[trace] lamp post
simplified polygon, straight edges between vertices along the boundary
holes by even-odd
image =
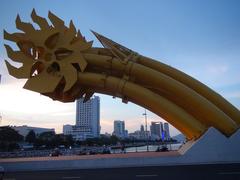
[[[147,149],[147,153],[149,151],[148,138],[147,125],[147,117],[146,108],[143,114],[145,117],[145,131],[146,137]]]

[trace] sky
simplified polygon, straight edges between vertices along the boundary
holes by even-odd
[[[54,128],[58,133],[62,132],[62,128],[63,124],[75,124],[75,103],[63,103],[54,101],[37,93],[22,89],[25,80],[18,80],[9,76],[4,63],[4,59],[8,59],[4,48],[4,44],[14,45],[3,39],[3,28],[11,33],[16,32],[15,21],[17,14],[21,15],[22,21],[31,22],[30,15],[33,7],[41,17],[47,17],[49,10],[64,20],[67,25],[72,18],[75,25],[88,40],[94,40],[94,46],[101,46],[90,30],[91,29],[102,34],[119,43],[141,54],[155,59],[178,69],[192,76],[207,85],[220,94],[238,108],[240,108],[240,1],[236,0],[143,0],[123,0],[119,1],[107,0],[53,0],[49,1],[45,0],[37,1],[31,0],[2,0],[0,8],[0,74],[2,74],[2,83],[0,86],[0,111],[2,118],[0,125],[24,125]],[[124,120],[126,125],[126,129],[132,132],[140,128],[140,124],[144,124],[143,108],[137,105],[131,103],[123,104],[120,99],[114,99],[110,96],[95,94],[100,96],[101,100],[101,133],[113,131],[113,121],[116,119]],[[151,121],[165,121],[147,110],[149,125]],[[175,128],[171,126],[170,131],[171,135],[175,135],[179,133]]]

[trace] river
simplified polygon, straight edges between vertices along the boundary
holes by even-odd
[[[147,146],[145,145],[146,146],[132,147],[125,148],[125,150],[127,153],[130,152],[146,152],[147,150]],[[182,144],[180,143],[178,144],[167,144],[163,146],[165,146],[169,149],[167,150],[178,150],[179,148]],[[156,151],[159,146],[160,148],[164,145],[150,145],[148,147],[150,152],[151,151]],[[121,153],[121,149],[113,149],[112,148],[111,153]]]

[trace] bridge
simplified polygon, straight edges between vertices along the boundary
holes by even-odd
[[[105,94],[121,98],[124,103],[130,101],[146,108],[163,118],[174,126],[184,134],[189,140],[194,139],[198,139],[210,127],[214,127],[224,134],[228,137],[232,135],[239,128],[240,120],[240,114],[239,110],[218,94],[205,85],[186,74],[174,68],[160,62],[141,55],[93,31],[92,32],[102,44],[105,48],[92,47],[92,41],[88,42],[78,29],[78,32],[72,21],[67,27],[63,20],[49,11],[48,17],[53,25],[49,25],[46,19],[37,15],[34,9],[31,14],[32,20],[41,28],[35,29],[31,23],[22,22],[19,15],[16,17],[16,27],[22,32],[12,33],[4,32],[4,39],[15,42],[19,49],[18,51],[14,51],[9,45],[5,45],[9,59],[23,64],[20,68],[16,68],[6,61],[9,74],[17,78],[28,78],[24,88],[30,90],[46,95],[54,100],[58,100],[64,102],[71,102],[80,97],[84,97],[86,101],[96,92]]]
[[[239,127],[240,123],[240,111],[220,95],[202,83],[190,76],[174,68],[159,61],[143,56],[124,46],[96,32],[92,31],[95,36],[102,43],[103,48],[92,46],[93,42],[86,39],[75,26],[72,21],[67,27],[63,20],[49,11],[48,18],[52,24],[50,25],[46,19],[37,15],[34,9],[31,14],[32,20],[40,27],[36,30],[33,25],[22,21],[18,15],[16,19],[16,26],[21,32],[9,33],[4,30],[4,39],[17,43],[18,50],[13,50],[9,45],[5,45],[8,56],[13,62],[17,62],[23,65],[18,68],[14,67],[9,61],[5,61],[10,75],[20,79],[27,79],[24,88],[41,94],[62,102],[72,102],[83,96],[85,103],[95,92],[106,94],[112,96],[121,98],[123,103],[132,102],[141,106],[149,110],[163,118],[170,123],[180,131],[187,137],[188,141],[179,151],[179,157],[174,157],[148,158],[141,162],[145,165],[167,163],[194,163],[235,162],[240,162],[240,147],[239,143],[240,135]],[[127,165],[138,162],[129,158],[118,163]]]

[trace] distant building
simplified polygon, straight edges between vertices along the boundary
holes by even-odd
[[[33,130],[34,131],[36,135],[38,135],[44,132],[54,132],[55,134],[55,129],[53,128],[49,129],[51,128],[32,127],[24,125],[22,126],[11,126],[11,128],[13,128],[15,130],[21,135],[25,137],[26,137],[26,136],[29,132],[29,131]]]
[[[66,135],[72,135],[73,139],[76,140],[83,141],[81,140],[86,140],[88,138],[92,138],[94,137],[92,133],[90,128],[88,129],[85,127],[78,126],[72,125],[64,125],[63,128],[63,134]]]
[[[145,140],[150,136],[150,131],[144,132],[146,131],[142,132],[138,130],[136,131],[132,132],[134,133],[129,133],[129,137],[130,139]]]
[[[124,137],[127,138],[128,138],[129,134],[128,136],[128,130],[125,130],[124,133]]]
[[[162,139],[163,133],[163,126],[162,122],[151,122],[150,130],[151,132],[151,139],[154,140],[158,140]]]
[[[120,138],[126,138],[128,136],[128,132],[129,131],[125,130],[125,122],[120,120],[115,120],[114,123],[114,128],[113,135],[115,135]]]
[[[134,133],[129,133],[129,138],[132,139],[142,140],[144,137],[141,136],[141,131],[137,130],[137,131],[132,132]]]
[[[159,122],[151,122],[150,130],[151,132],[151,139],[154,140],[170,140],[171,137],[170,136],[169,125],[166,121],[165,123]]]
[[[111,137],[111,134],[106,132],[102,135],[109,138]]]
[[[67,134],[71,134],[75,140],[85,140],[88,138],[92,138],[99,137],[100,133],[100,99],[98,96],[94,96],[94,97],[88,100],[87,102],[83,103],[83,98],[77,100],[76,105],[76,125],[73,126],[69,125],[64,125],[63,128],[63,133],[67,135]]]
[[[144,126],[142,124],[140,127],[140,130],[138,130],[132,133],[129,133],[129,138],[131,138],[139,140],[146,140],[149,136],[150,135],[149,131],[145,132],[144,130]]]
[[[169,124],[165,122],[164,125],[164,140],[170,140],[171,136],[170,138]]]
[[[63,125],[63,134],[66,135],[71,135],[72,133],[72,127],[73,125],[66,124],[68,125]]]

